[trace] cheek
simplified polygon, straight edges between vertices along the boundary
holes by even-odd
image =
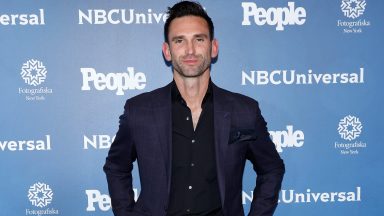
[[[209,59],[211,58],[212,54],[211,50],[209,49],[205,49],[203,53],[205,54],[203,54],[204,58]]]
[[[171,55],[173,56],[177,56],[181,53],[183,52],[183,46],[181,45],[176,45],[178,46],[173,46],[170,50]]]
[[[206,55],[211,56],[212,50],[211,46],[204,44],[200,45],[197,47],[197,51],[198,49],[200,53],[204,53]]]

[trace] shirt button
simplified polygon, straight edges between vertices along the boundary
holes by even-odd
[[[189,119],[188,115],[186,118],[187,122]]]
[[[187,188],[191,190],[192,188],[192,186],[190,186]]]
[[[195,140],[193,138],[191,142],[194,143],[195,143]]]

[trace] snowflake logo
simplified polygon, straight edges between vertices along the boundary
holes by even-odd
[[[345,16],[349,18],[353,18],[354,19],[358,17],[364,13],[366,4],[365,0],[342,0],[341,9]]]
[[[342,138],[350,141],[356,139],[361,134],[362,130],[362,124],[358,118],[354,116],[349,115],[340,120],[338,128],[338,131]]]
[[[32,204],[33,205],[37,207],[41,207],[41,208],[46,206],[52,202],[53,195],[53,191],[51,189],[48,184],[38,182],[31,186],[28,191],[28,197],[30,201]]]
[[[29,85],[35,86],[39,85],[45,81],[47,72],[46,68],[41,61],[40,61],[32,59],[24,63],[21,69],[21,75],[25,82],[26,83]]]

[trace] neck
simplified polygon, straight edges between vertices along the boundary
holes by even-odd
[[[207,71],[198,77],[189,78],[180,76],[177,72],[174,72],[174,79],[178,89],[181,95],[186,102],[189,108],[193,110],[193,109],[201,107],[202,101],[206,93],[208,88],[210,75],[209,71]]]

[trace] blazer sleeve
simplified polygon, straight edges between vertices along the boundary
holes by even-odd
[[[132,177],[133,163],[136,159],[136,151],[131,135],[132,132],[130,127],[129,120],[131,117],[129,114],[129,103],[127,102],[124,108],[124,113],[120,117],[119,128],[114,141],[111,146],[103,169],[106,174],[109,192],[111,199],[113,212],[115,216],[127,216],[132,210],[135,204],[132,182]]]
[[[251,144],[249,146],[247,153],[247,157],[252,163],[257,175],[256,184],[254,191],[254,195],[249,214],[251,216],[272,216],[277,206],[278,202],[279,193],[285,171],[285,167],[283,161],[276,150],[275,146],[271,139],[267,128],[267,124],[261,114],[257,101],[254,108],[256,111],[256,116],[255,127],[257,135],[257,139]]]

